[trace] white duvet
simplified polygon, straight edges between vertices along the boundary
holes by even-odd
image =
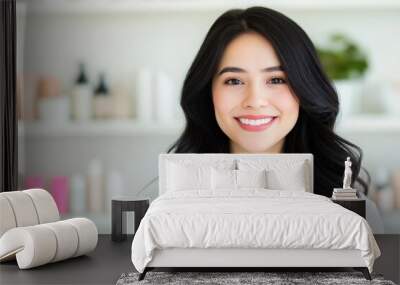
[[[360,216],[332,202],[329,198],[307,192],[253,189],[239,190],[241,191],[221,191],[214,193],[191,191],[170,192],[160,196],[152,202],[135,235],[132,245],[132,261],[136,269],[141,273],[152,258],[154,249],[175,248],[302,248],[332,249],[358,249],[371,273],[374,261],[381,254],[371,230],[366,220]]]

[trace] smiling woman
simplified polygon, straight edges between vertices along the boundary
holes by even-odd
[[[312,153],[314,157],[314,193],[330,197],[333,188],[341,185],[343,177],[343,161],[349,156],[353,164],[352,186],[356,181],[366,194],[368,183],[359,177],[363,152],[359,147],[337,135],[333,130],[339,108],[338,96],[330,81],[322,68],[313,44],[305,32],[293,21],[279,12],[263,7],[252,7],[247,9],[233,9],[222,14],[213,24],[207,34],[188,72],[183,85],[180,103],[186,117],[186,126],[180,138],[169,148],[168,152],[183,153]]]

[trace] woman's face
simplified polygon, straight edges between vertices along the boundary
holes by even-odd
[[[280,66],[280,62],[271,44],[259,34],[253,32],[242,34],[229,43],[225,50],[216,74],[213,79],[212,86],[212,97],[216,119],[220,128],[230,139],[230,153],[281,153],[285,137],[295,125],[299,112],[299,103],[289,87],[284,73]]]

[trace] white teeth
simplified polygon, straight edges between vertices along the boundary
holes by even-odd
[[[271,117],[268,118],[255,120],[254,120],[243,118],[239,118],[240,122],[243,124],[255,126],[266,124],[270,122],[273,118]]]

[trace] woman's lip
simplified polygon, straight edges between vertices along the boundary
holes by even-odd
[[[272,117],[272,120],[265,124],[258,125],[256,126],[252,125],[242,124],[239,119],[240,118],[235,118],[235,119],[238,123],[241,128],[247,131],[256,132],[263,131],[268,128],[268,127],[274,123],[277,117]]]
[[[274,118],[275,116],[259,115],[242,115],[244,116],[239,116],[234,118],[244,118],[254,120],[261,119],[270,118]]]

